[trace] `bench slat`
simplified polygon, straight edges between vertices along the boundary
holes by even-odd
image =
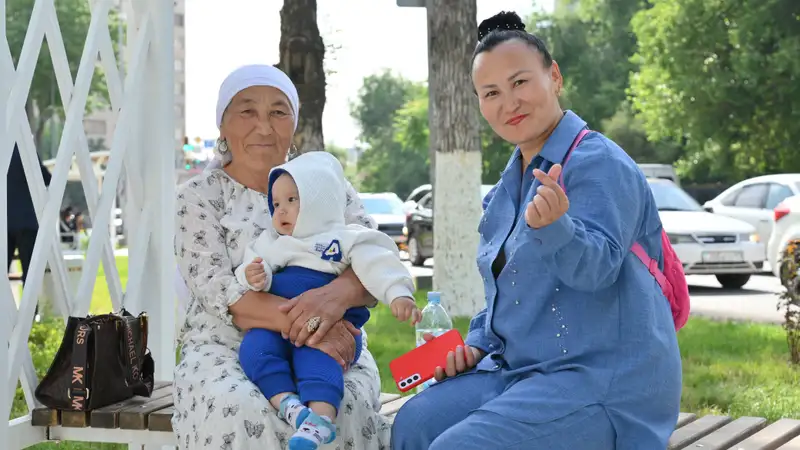
[[[172,426],[171,419],[174,412],[174,406],[170,406],[153,412],[149,414],[148,423],[148,429],[152,431],[165,431],[169,432],[173,431]],[[387,408],[387,404],[401,398],[400,394],[382,393],[380,395],[380,403],[386,408]],[[390,406],[386,410],[395,413],[404,402],[404,401],[399,404]],[[384,414],[384,409],[382,409],[380,414]]]
[[[32,426],[56,426],[60,424],[60,410],[51,409],[44,407],[33,409],[31,416],[31,422]]]
[[[412,395],[401,397],[383,404],[379,414],[383,415],[390,416],[394,414],[409,400],[414,396]]]
[[[800,420],[786,419],[780,419],[747,439],[734,447],[734,450],[775,450],[781,445],[786,443],[793,438],[800,435]]]
[[[796,437],[784,445],[778,448],[778,450],[800,450],[800,437]]]
[[[699,448],[706,450],[724,450],[750,436],[764,427],[767,423],[766,419],[757,417],[741,417],[706,436],[693,444],[692,447]]]
[[[675,429],[682,427],[687,424],[694,421],[697,418],[695,414],[691,413],[679,413],[679,416],[676,425]]]
[[[728,416],[706,416],[698,418],[696,414],[680,412],[675,429],[670,439],[668,450],[678,450],[690,447],[708,450],[800,450],[800,420],[782,419],[766,427],[767,420],[755,417],[743,417],[734,421]],[[156,432],[172,432],[171,418],[175,411],[173,403],[171,383],[158,382],[150,398],[137,397],[89,412],[51,410],[47,408],[36,408],[32,413],[32,426],[39,426],[92,427],[107,429],[148,430]],[[413,395],[402,396],[393,393],[380,393],[381,415],[392,417]]]
[[[398,394],[386,393],[381,393],[379,398],[380,402],[382,405],[394,400],[395,400],[401,397],[402,396]]]
[[[714,431],[731,421],[731,418],[726,416],[713,416],[709,415],[700,418],[674,431],[669,439],[668,450],[677,450],[685,448],[689,445]]]
[[[169,406],[171,407],[164,408],[154,412],[149,415],[149,419],[148,429],[152,431],[160,431],[173,432],[171,420],[174,412],[174,406]]]
[[[87,411],[83,411],[61,410],[61,426],[65,427],[74,428],[84,428],[90,426],[90,413]]]
[[[172,385],[167,383],[163,383],[155,389],[154,389],[150,397],[135,396],[129,399],[92,411],[90,418],[90,425],[94,428],[102,428],[111,429],[119,427],[119,413],[128,408],[135,406],[140,406],[148,403],[168,396],[172,396]]]
[[[93,426],[91,412],[85,412],[65,410],[61,411],[45,407],[34,408],[31,414],[31,426],[55,426],[60,425],[73,428],[81,428]],[[172,386],[171,382],[158,381],[154,385],[154,395],[156,390]],[[99,426],[103,429],[109,427]],[[98,411],[104,408],[99,408]],[[63,419],[66,418],[66,423]]]
[[[172,396],[168,396],[162,398],[153,400],[145,404],[132,406],[124,409],[119,412],[119,429],[144,430],[148,429],[148,417],[151,413],[174,405]]]

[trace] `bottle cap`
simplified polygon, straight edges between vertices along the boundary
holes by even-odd
[[[441,300],[441,296],[440,292],[433,291],[429,291],[427,295],[427,299],[429,303],[438,304],[440,304]]]

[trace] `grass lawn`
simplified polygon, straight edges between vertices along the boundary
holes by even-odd
[[[784,332],[779,326],[771,325],[718,322],[693,317],[679,335],[683,364],[684,384],[681,410],[687,412],[725,414],[736,416],[759,416],[773,420],[783,417],[800,418],[800,368],[791,368],[787,362],[787,350]],[[388,362],[414,346],[414,329],[406,323],[399,323],[385,306],[379,304],[366,327],[369,338],[369,348],[375,357],[382,375],[382,391],[398,392],[390,379]],[[57,321],[34,325],[30,345],[39,377],[43,376],[61,340],[61,330]],[[112,308],[104,275],[101,268],[95,287],[91,310],[95,313],[104,313]],[[36,449],[82,450],[87,449],[121,449],[125,446],[75,443],[39,444]],[[116,264],[124,287],[127,279],[127,258],[119,257]],[[25,413],[20,389],[13,409],[16,417]],[[454,325],[465,335],[469,322],[468,318],[457,318]],[[425,292],[419,292],[416,297],[419,304],[424,306]]]

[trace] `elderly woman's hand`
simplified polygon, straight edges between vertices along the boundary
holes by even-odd
[[[356,346],[354,336],[360,335],[361,331],[349,322],[344,320],[339,320],[333,324],[329,331],[325,335],[318,343],[314,344],[309,343],[308,346],[319,350],[327,354],[336,360],[341,365],[344,370],[348,370],[350,363],[354,361]]]
[[[288,315],[287,325],[281,332],[283,337],[288,339],[298,347],[308,344],[312,346],[321,342],[334,324],[341,320],[350,304],[351,296],[355,295],[346,288],[346,283],[336,284],[332,282],[322,287],[309,290],[285,303],[279,309]],[[308,330],[308,321],[313,318],[319,318],[318,328],[313,332]]]

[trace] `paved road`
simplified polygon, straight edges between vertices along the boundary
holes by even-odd
[[[782,323],[782,314],[776,310],[779,295],[783,289],[776,277],[769,275],[759,275],[754,277],[740,290],[728,290],[721,288],[713,276],[691,276],[687,277],[690,287],[692,314],[716,318],[778,323]]]
[[[721,319],[746,320],[762,322],[781,323],[782,319],[781,313],[776,310],[778,294],[783,290],[777,278],[770,275],[754,275],[744,288],[737,290],[723,289],[713,276],[692,275],[687,277],[690,287],[692,314]],[[432,276],[432,260],[428,260],[425,267],[409,267],[413,276],[417,277]]]

